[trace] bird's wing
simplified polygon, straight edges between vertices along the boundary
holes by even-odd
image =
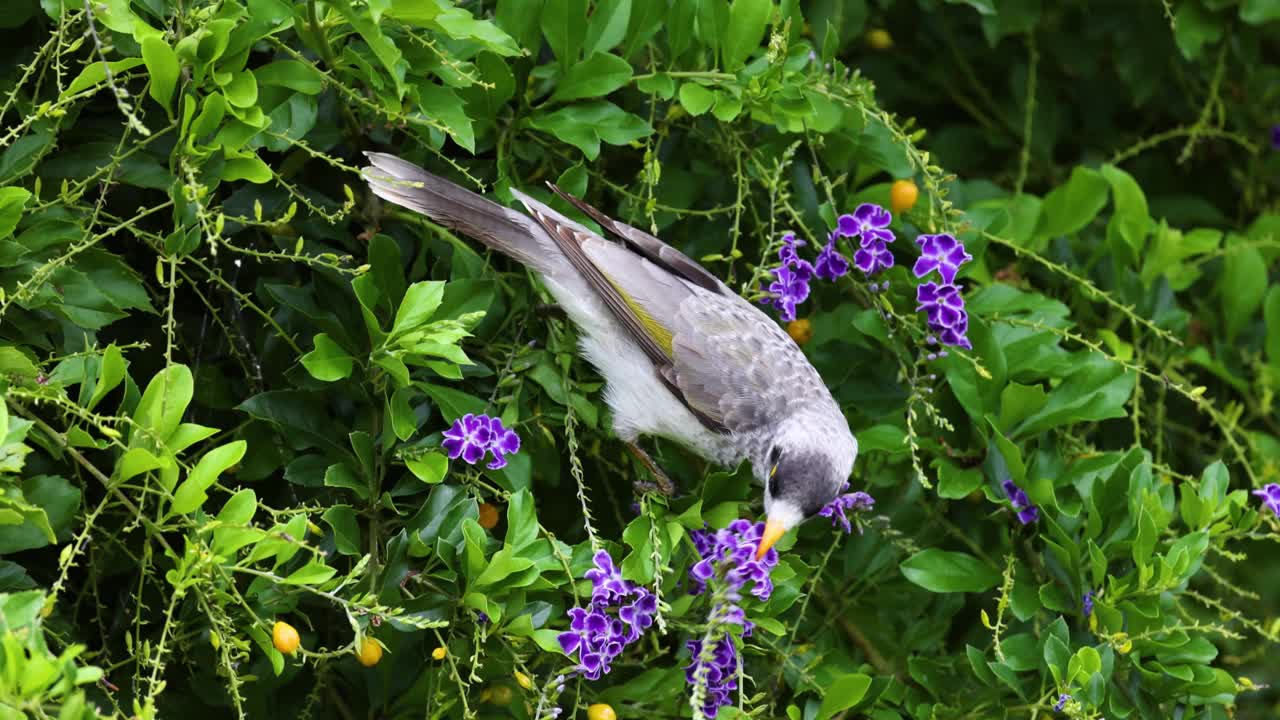
[[[797,410],[835,404],[820,377],[796,344],[772,319],[740,297],[698,292],[697,297],[683,304],[673,323],[673,361],[674,381],[688,404],[734,432],[747,433],[773,423]]]
[[[590,205],[564,191],[554,184],[547,182],[552,190],[565,200],[600,224],[606,231],[625,241],[629,246],[654,263],[674,274],[713,293],[726,294],[730,292],[720,280],[691,258],[651,234],[611,218]]]

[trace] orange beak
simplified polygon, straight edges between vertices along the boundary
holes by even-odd
[[[786,532],[786,528],[779,522],[773,519],[768,519],[759,545],[756,554],[756,559],[759,560],[766,554],[768,550],[776,544]]]

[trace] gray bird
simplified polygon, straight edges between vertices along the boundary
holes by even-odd
[[[786,531],[814,515],[841,492],[856,459],[857,445],[843,414],[820,377],[793,340],[773,320],[687,256],[648,233],[612,219],[552,185],[552,189],[620,241],[612,242],[513,188],[528,215],[503,207],[390,154],[366,153],[371,165],[362,174],[376,195],[469,236],[533,269],[582,334],[580,351],[603,375],[615,433],[669,492],[670,480],[637,443],[642,435],[663,437],[686,446],[713,463],[731,467],[749,458],[757,481],[763,485],[767,525],[757,553],[762,556]]]

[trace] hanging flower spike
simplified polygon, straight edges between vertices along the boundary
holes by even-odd
[[[447,452],[450,459],[462,458],[466,463],[473,465],[483,458],[492,438],[487,416],[476,416],[469,413],[455,421],[451,428],[443,433],[444,439],[441,445]]]
[[[720,708],[734,703],[731,696],[732,691],[737,689],[738,657],[732,638],[726,634],[716,644],[705,666],[705,679],[706,693],[702,708],[703,714],[708,718],[715,718]],[[700,668],[704,667],[701,660],[702,650],[702,642],[698,640],[690,640],[685,644],[692,656],[690,665],[686,667],[686,680],[691,685],[696,684]]]
[[[960,266],[974,259],[966,250],[963,244],[950,234],[943,233],[935,235],[920,235],[915,242],[921,247],[922,255],[913,266],[913,272],[917,278],[922,278],[936,269],[945,284],[952,284]]]
[[[858,236],[862,247],[866,248],[876,241],[884,243],[893,242],[895,238],[893,232],[887,229],[893,219],[891,213],[883,207],[873,204],[865,203],[858,206],[852,214],[841,215],[837,220],[837,232],[843,236],[850,237]]]
[[[838,236],[838,232],[833,231],[827,243],[820,252],[814,265],[816,276],[822,279],[832,281],[844,276],[849,272],[849,261],[838,250],[836,246],[836,240]]]
[[[517,453],[521,446],[521,440],[514,430],[505,428],[500,418],[488,418],[490,435],[490,442],[488,448],[494,457],[486,467],[495,470],[501,469],[507,465],[506,455]]]
[[[1270,483],[1261,489],[1252,491],[1252,494],[1263,498],[1264,505],[1280,519],[1280,484],[1274,483]]]
[[[559,634],[557,639],[565,655],[578,657],[578,671],[586,678],[594,680],[610,672],[612,662],[626,646],[638,640],[646,629],[653,625],[653,616],[657,610],[657,599],[650,591],[625,580],[609,554],[602,550],[594,555],[594,568],[585,572],[584,577],[592,582],[591,604],[586,608],[573,608],[569,610],[570,630]]]

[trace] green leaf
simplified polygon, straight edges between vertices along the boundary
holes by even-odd
[[[588,159],[594,160],[599,154],[601,141],[614,145],[626,144],[652,133],[652,128],[642,119],[605,100],[565,107],[551,113],[535,115],[530,121],[531,127],[550,133],[565,142],[579,148]]]
[[[522,51],[514,39],[492,22],[475,18],[467,9],[459,7],[442,7],[430,23],[453,39],[475,41],[489,51],[502,56],[513,56],[520,55]],[[419,7],[425,4],[417,0],[393,0],[393,6]],[[533,14],[536,10],[528,0],[519,0],[525,14]]]
[[[409,470],[420,480],[428,484],[436,484],[442,481],[447,471],[448,465],[448,460],[446,456],[436,451],[415,459],[406,459],[405,463]]]
[[[1227,342],[1232,341],[1247,324],[1254,322],[1254,314],[1262,303],[1268,287],[1267,263],[1256,247],[1232,247],[1232,245],[1245,242],[1242,237],[1231,235],[1227,241],[1227,251],[1219,290],[1222,300]]]
[[[549,45],[562,67],[567,68],[578,60],[585,37],[587,25],[587,0],[545,0],[540,21],[541,27]]]
[[[608,52],[621,43],[626,36],[632,10],[632,0],[600,0],[592,11],[585,37],[585,54],[589,56],[595,53]],[[641,0],[642,4],[649,4],[645,0]]]
[[[350,489],[359,497],[364,500],[368,500],[370,491],[368,485],[361,482],[352,470],[344,463],[336,463],[331,465],[326,469],[323,480],[324,486]]]
[[[99,373],[93,392],[85,408],[92,410],[111,390],[119,385],[125,376],[126,368],[120,348],[113,343],[107,347],[103,354],[100,364]]]
[[[388,413],[390,417],[392,429],[398,439],[402,441],[408,440],[417,429],[417,421],[409,399],[413,393],[409,388],[400,388],[395,391],[388,402]]]
[[[238,492],[227,501],[216,517],[219,522],[235,525],[244,525],[250,523],[257,509],[257,499],[255,491],[251,489],[245,489]]]
[[[173,502],[168,512],[169,516],[190,513],[200,507],[207,498],[207,490],[217,479],[220,474],[240,461],[248,447],[244,440],[237,440],[215,448],[205,454],[191,471],[187,479],[180,484],[174,494]]]
[[[11,236],[22,215],[23,210],[31,195],[30,191],[19,187],[2,187],[0,191],[0,239]]]
[[[301,357],[301,362],[312,377],[325,382],[331,382],[347,378],[352,372],[354,360],[340,345],[323,332],[314,336],[314,349]]]
[[[311,562],[284,578],[281,583],[291,585],[317,585],[325,582],[336,574],[336,569],[317,562]]]
[[[1263,313],[1266,333],[1264,345],[1267,359],[1272,367],[1280,371],[1280,284],[1271,287],[1266,296]]]
[[[420,281],[409,286],[398,309],[391,333],[393,337],[415,330],[432,318],[443,298],[445,283],[441,281]]]
[[[141,43],[141,50],[151,81],[149,93],[167,112],[172,113],[171,100],[180,72],[180,63],[174,50],[159,35],[151,35],[144,38]]]
[[[767,27],[773,10],[772,0],[733,0],[729,12],[729,21],[725,34],[722,56],[725,69],[732,72],[741,67],[752,52],[760,46],[761,38]]]
[[[1095,218],[1107,202],[1109,185],[1106,179],[1097,171],[1083,167],[1075,167],[1068,183],[1053,190],[1043,199],[1041,219],[1035,234],[1040,241],[1077,232]]]
[[[1224,29],[1223,19],[1218,15],[1203,7],[1203,3],[1188,1],[1180,3],[1174,19],[1174,36],[1175,42],[1184,58],[1194,60],[1199,57],[1204,46],[1216,43],[1222,36]]]
[[[273,176],[270,167],[254,153],[240,157],[227,158],[219,174],[222,180],[229,181],[246,180],[255,184],[264,184],[271,181]]]
[[[1243,0],[1240,6],[1239,15],[1240,19],[1251,25],[1259,25],[1280,20],[1280,0]]]
[[[701,115],[710,110],[715,101],[714,93],[701,85],[693,82],[687,82],[680,87],[679,96],[681,104],[690,115],[697,116]]]
[[[1141,188],[1131,175],[1110,164],[1101,167],[1101,172],[1110,185],[1116,211],[1109,222],[1107,232],[1111,247],[1124,250],[1124,256],[1130,265],[1136,264],[1143,250],[1146,236],[1154,223],[1149,215],[1148,204]]]
[[[871,684],[871,678],[867,675],[858,673],[839,675],[824,684],[821,704],[816,715],[816,720],[828,720],[837,714],[855,705],[863,699]]]
[[[981,471],[977,468],[963,468],[944,459],[937,462],[939,473],[938,493],[940,497],[951,499],[958,499],[966,497],[979,488],[983,479]]]
[[[108,66],[113,77],[125,71],[136,67],[144,63],[144,59],[139,57],[134,57],[105,63],[95,60],[88,64],[78,76],[69,83],[61,95],[61,99],[66,99],[94,86],[104,83],[106,79]],[[121,80],[116,79],[115,83],[120,84]]]
[[[904,575],[909,581],[934,593],[969,592],[983,592],[996,586],[1001,580],[1000,573],[984,562],[966,553],[945,551],[934,548],[930,548],[917,553],[902,563],[900,567]]]
[[[131,430],[129,446],[136,447],[145,442],[150,443],[153,435],[164,443],[178,426],[194,394],[194,381],[190,370],[184,365],[175,364],[163,369],[151,379],[133,414],[133,419],[140,427]]]
[[[340,553],[346,555],[360,555],[361,541],[359,524],[354,509],[347,505],[334,505],[325,510],[321,518],[333,529],[336,549]]]
[[[627,84],[632,77],[632,66],[625,60],[615,55],[596,53],[583,62],[574,64],[565,73],[552,96],[549,102],[562,102],[585,98],[603,97]]]
[[[527,558],[515,556],[511,548],[504,547],[492,556],[489,562],[480,575],[473,580],[472,586],[478,588],[494,584],[516,573],[521,572],[533,566],[534,562]]]
[[[259,85],[285,87],[309,95],[318,95],[323,90],[323,75],[314,66],[295,60],[280,60],[255,68],[253,72]]]
[[[1015,436],[1028,436],[1055,427],[1083,421],[1094,421],[1125,416],[1125,407],[1134,389],[1137,375],[1122,366],[1094,353],[1080,353],[1085,356],[1075,362],[1074,369],[1049,395],[1044,407],[1030,416],[1016,429]]]
[[[416,86],[419,105],[423,112],[442,125],[452,139],[460,146],[470,152],[475,152],[475,133],[472,121],[464,111],[465,105],[457,93],[450,88],[432,83],[421,83]]]

